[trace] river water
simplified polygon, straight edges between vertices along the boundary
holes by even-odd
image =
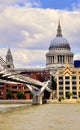
[[[21,108],[17,108],[12,110],[8,110],[1,112],[0,113],[0,130],[80,130],[80,104],[43,104],[45,105],[32,106],[28,106]]]

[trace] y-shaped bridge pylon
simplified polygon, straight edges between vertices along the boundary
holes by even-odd
[[[48,87],[50,83],[49,79],[47,82],[43,83],[42,87],[39,89],[34,89],[34,87],[30,85],[27,85],[27,86],[33,94],[33,104],[42,104],[42,98],[43,96],[42,95],[44,90],[47,89],[48,89]],[[49,87],[49,91],[51,92],[52,91]]]

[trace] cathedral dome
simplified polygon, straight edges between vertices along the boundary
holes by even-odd
[[[52,40],[50,44],[49,49],[61,48],[68,49],[70,50],[70,46],[67,40],[62,36],[61,30],[60,21],[58,25],[57,33],[56,37]]]
[[[66,39],[62,37],[57,37],[55,38],[51,41],[49,49],[58,48],[63,48],[70,49],[70,46]]]

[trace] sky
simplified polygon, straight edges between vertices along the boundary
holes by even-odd
[[[58,21],[59,19],[61,23],[62,33],[64,38],[66,38],[69,43],[71,47],[71,49],[74,54],[74,59],[80,59],[80,0],[0,0],[0,55],[5,61],[5,56],[7,52],[8,48],[10,48],[13,56],[15,69],[16,68],[22,68],[41,67],[45,67],[46,65],[46,58],[45,56],[48,51],[48,50],[51,40],[55,38],[57,31]]]

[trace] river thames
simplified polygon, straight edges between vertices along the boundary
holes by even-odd
[[[30,106],[25,106],[21,108],[17,108],[13,109],[0,111],[0,130],[80,130],[80,104],[46,104],[42,105]]]

